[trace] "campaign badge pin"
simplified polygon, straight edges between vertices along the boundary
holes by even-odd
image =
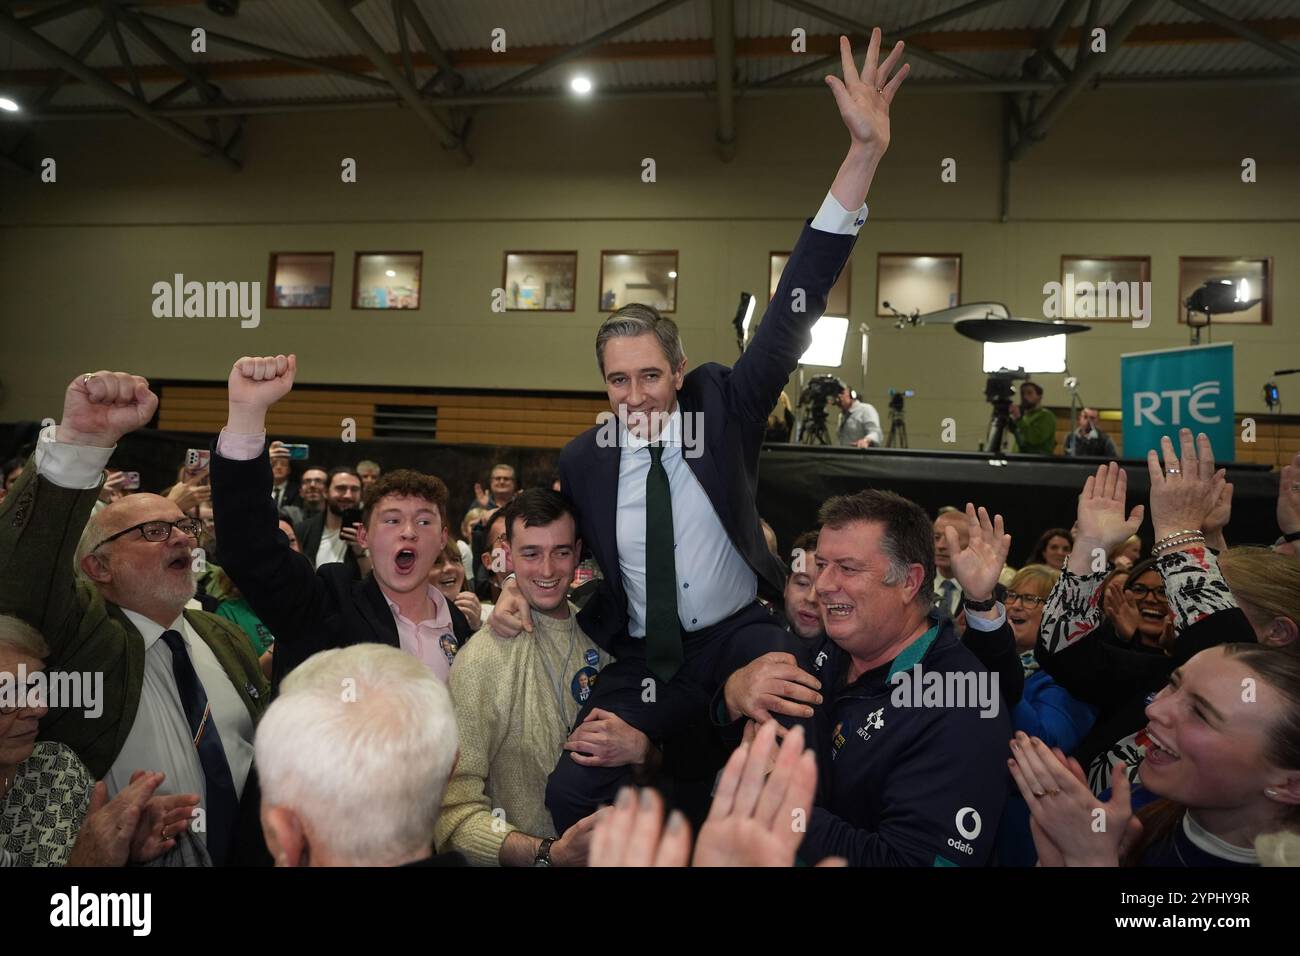
[[[588,666],[595,667],[599,662],[599,655],[597,650],[593,649],[588,649],[585,654],[585,661]]]
[[[598,671],[593,667],[583,667],[575,673],[571,681],[571,692],[575,700],[580,704],[586,705],[596,681]]]

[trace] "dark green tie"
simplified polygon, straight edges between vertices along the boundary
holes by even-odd
[[[646,658],[650,671],[666,683],[671,680],[683,663],[683,651],[677,602],[673,519],[669,479],[662,462],[663,446],[653,443],[649,448],[651,460],[646,487]]]

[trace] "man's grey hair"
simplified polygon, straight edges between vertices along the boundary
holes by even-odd
[[[433,846],[435,824],[458,751],[458,731],[449,691],[426,665],[410,654],[390,646],[370,643],[319,652],[290,673],[258,726],[254,747],[264,806],[281,806],[296,812],[314,841],[351,865],[394,865],[426,854]]]
[[[9,615],[0,615],[0,650],[14,651],[24,656],[43,661],[49,654],[48,645],[39,631],[27,622],[17,617]]]
[[[107,535],[100,520],[100,511],[95,511],[86,522],[74,553],[73,562],[74,566],[73,570],[78,580],[88,584],[94,584],[86,575],[82,568],[84,558],[95,550],[103,541]],[[101,556],[107,559],[109,553],[101,551]]]
[[[604,355],[605,344],[611,339],[618,337],[634,337],[649,334],[655,335],[669,363],[670,369],[673,373],[680,367],[685,357],[678,327],[673,320],[664,316],[654,307],[637,302],[623,307],[610,315],[602,324],[598,332],[596,342],[596,355],[602,378],[605,374]]]

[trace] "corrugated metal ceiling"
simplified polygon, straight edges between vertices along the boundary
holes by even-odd
[[[653,0],[414,0],[444,48],[450,52],[487,49],[493,28],[505,28],[510,48],[571,45],[649,8]],[[202,3],[139,8],[146,12],[307,57],[358,55],[354,45],[313,0],[245,0],[237,18],[224,18],[208,12]],[[1131,74],[1284,69],[1283,59],[1247,42],[1124,45],[1108,57],[1105,72]],[[692,85],[714,82],[715,69],[712,56],[645,59],[567,65],[519,86],[522,91],[560,88],[579,67],[601,88]],[[241,100],[375,96],[382,90],[329,76],[219,77],[218,81],[228,99]],[[772,0],[734,0],[737,37],[781,37],[800,25],[816,36],[841,32],[839,27]],[[958,0],[815,0],[819,6],[862,23],[879,22],[890,27],[907,25],[955,8]],[[934,28],[942,32],[1046,27],[1060,0],[1004,0]],[[615,42],[701,40],[712,36],[712,8],[709,0],[687,0],[671,10],[618,36]],[[96,26],[101,11],[90,8],[37,27],[39,33],[65,50],[75,50]],[[363,0],[352,12],[382,47],[395,53],[399,47],[390,0]],[[1244,20],[1300,16],[1299,0],[1216,0],[1216,7]],[[952,52],[951,58],[997,76],[1017,76],[1027,50]],[[787,71],[800,62],[793,56],[769,56],[737,59],[740,82],[755,82]],[[466,92],[485,90],[527,68],[527,64],[466,67]],[[47,66],[25,47],[0,39],[0,69],[39,70]],[[1191,22],[1200,19],[1169,0],[1159,0],[1145,22]],[[68,83],[54,102],[57,107],[98,104],[103,100],[77,83]],[[122,33],[133,63],[143,66],[159,65],[163,59],[125,28]],[[104,36],[86,62],[99,70],[120,66],[112,37]],[[207,58],[219,62],[258,60],[260,56],[210,40]],[[159,35],[183,58],[201,65],[204,58],[191,53],[183,33],[162,30]],[[914,76],[925,79],[953,78],[946,69],[913,57]],[[1104,0],[1103,21],[1113,20],[1128,0]],[[154,96],[172,83],[146,84]],[[419,51],[418,37],[411,30],[411,43]],[[1069,63],[1073,53],[1062,49],[1061,56]]]

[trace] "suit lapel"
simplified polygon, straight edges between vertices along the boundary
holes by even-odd
[[[590,526],[597,539],[589,544],[602,568],[611,568],[621,592],[621,579],[617,577],[619,565],[617,543],[617,514],[618,488],[621,458],[621,450],[616,444],[611,447],[603,447],[597,442],[593,442],[595,463],[587,497],[592,512]]]
[[[366,578],[359,588],[359,599],[356,603],[361,613],[376,634],[382,638],[382,642],[397,647],[401,646],[395,621],[391,610],[373,575]]]

